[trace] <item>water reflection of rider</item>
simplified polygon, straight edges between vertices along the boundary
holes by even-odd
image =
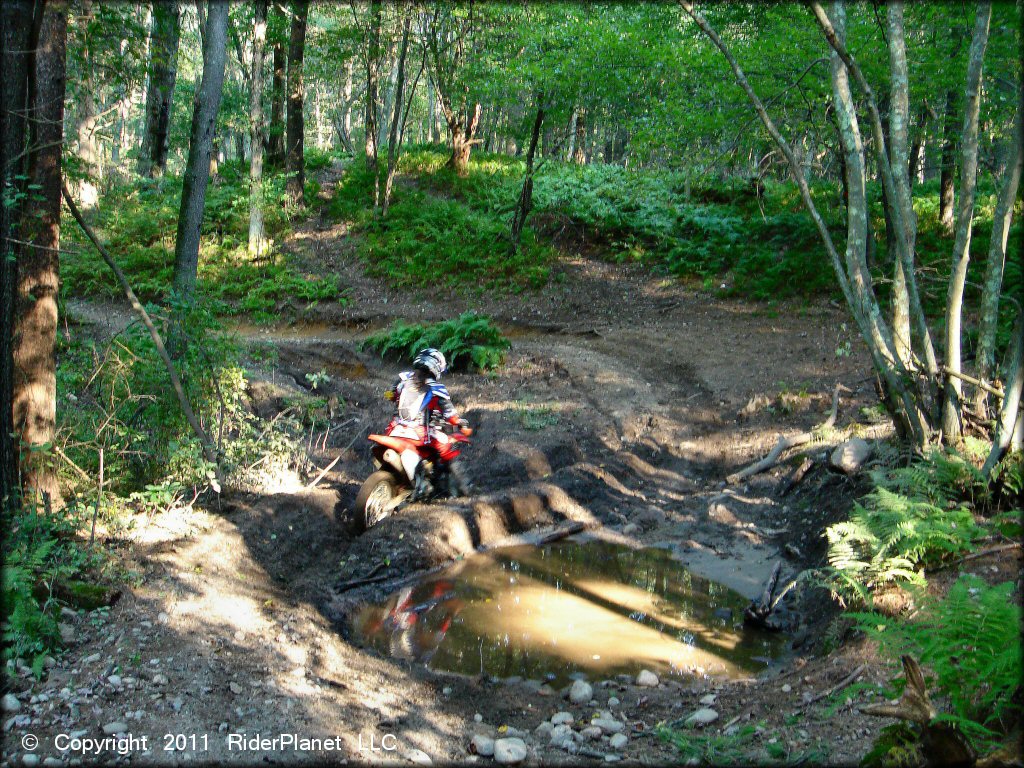
[[[365,630],[366,635],[388,634],[389,653],[394,657],[411,659],[427,663],[432,658],[456,617],[465,605],[465,601],[456,595],[454,580],[440,579],[405,588],[380,609],[374,609],[374,613],[380,612],[366,623]]]

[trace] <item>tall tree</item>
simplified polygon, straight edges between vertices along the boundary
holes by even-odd
[[[33,66],[29,66],[28,159],[27,175],[31,194],[19,232],[25,244],[16,251],[17,287],[14,305],[13,390],[13,420],[19,443],[22,491],[59,499],[60,493],[52,463],[47,460],[47,449],[54,437],[56,421],[56,372],[54,348],[58,315],[61,175],[61,161],[66,76],[65,63],[68,6],[66,0],[50,0],[36,5],[38,36]]]
[[[281,2],[276,2],[272,5],[275,10],[270,19],[271,23],[268,30],[272,40],[273,58],[272,67],[271,114],[267,145],[267,162],[277,168],[283,167],[285,155],[285,103],[286,69],[287,60],[284,39],[285,13]]]
[[[177,58],[180,35],[180,9],[176,1],[153,3],[153,12],[150,51],[149,84],[146,99],[145,124],[139,162],[140,175],[151,177],[160,176],[165,172],[168,154],[171,108],[177,73]]]
[[[188,158],[185,168],[177,229],[173,286],[178,300],[187,305],[193,301],[197,274],[200,237],[217,115],[222,95],[226,57],[227,30],[229,4],[227,0],[210,0],[203,42],[203,69],[201,82],[194,98]],[[176,354],[181,352],[180,335],[171,342]]]
[[[36,42],[32,37],[33,0],[19,0],[15,2],[0,3],[0,61],[4,74],[0,79],[0,186],[5,198],[0,208],[0,506],[14,505],[19,499],[19,462],[13,406],[15,389],[14,359],[13,354],[18,255],[21,247],[14,242],[22,240],[19,225],[24,204],[29,199],[25,189],[26,121],[29,74]]]
[[[303,70],[308,9],[308,0],[296,0],[292,8],[292,20],[288,53],[287,101],[286,170],[289,175],[287,186],[288,195],[293,205],[302,206],[305,177],[304,168],[304,93]]]
[[[393,113],[391,117],[388,141],[388,162],[384,190],[381,217],[386,217],[389,208],[397,162],[399,158],[401,137],[400,128],[402,122],[404,91],[406,76],[406,62],[408,50],[411,18],[407,14],[404,19],[402,39],[399,58],[397,64],[397,75],[395,91],[393,98]]]
[[[958,375],[961,371],[961,326],[964,288],[966,281],[978,169],[978,140],[983,61],[988,39],[992,8],[990,0],[981,0],[978,5],[968,60],[967,84],[965,90],[962,136],[962,150],[960,194],[953,252],[953,260],[946,300],[946,338],[945,361],[947,371],[942,426],[946,439],[957,441],[961,434],[961,408],[962,386]]]
[[[263,204],[263,158],[264,114],[262,97],[264,58],[267,28],[268,10],[267,0],[257,0],[254,7],[255,17],[254,21],[252,49],[251,74],[249,78],[250,96],[249,112],[250,126],[250,214],[248,236],[248,253],[253,256],[259,255],[263,247],[264,235]]]
[[[98,201],[98,189],[96,185],[100,170],[97,130],[99,121],[97,115],[95,94],[96,86],[92,56],[90,34],[94,25],[94,13],[92,0],[82,0],[81,9],[82,48],[85,55],[82,62],[81,75],[82,86],[78,92],[77,104],[78,108],[77,123],[78,156],[82,166],[83,177],[79,185],[78,193],[81,206],[86,209],[94,207]]]
[[[376,173],[379,149],[377,142],[378,118],[379,76],[382,53],[381,39],[382,13],[380,0],[371,0],[368,25],[366,36],[365,61],[366,91],[364,107],[364,150],[368,167]],[[378,205],[378,200],[374,199],[374,206]]]

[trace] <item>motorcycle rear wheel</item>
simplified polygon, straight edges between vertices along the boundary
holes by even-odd
[[[389,502],[399,494],[400,486],[393,473],[387,470],[378,470],[370,475],[363,484],[357,496],[354,507],[354,526],[357,533],[362,533],[388,516],[391,512],[385,509]]]

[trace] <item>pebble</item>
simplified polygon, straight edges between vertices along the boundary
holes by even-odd
[[[43,759],[42,765],[46,768],[56,768],[64,764],[57,758],[51,756]]]
[[[237,695],[243,693],[243,687],[238,683],[233,681],[229,683],[229,688],[231,692]]]
[[[107,680],[110,685],[114,687],[119,687],[123,684],[123,680],[120,676],[115,674],[116,675],[110,675]]]
[[[21,708],[21,703],[13,693],[7,693],[2,697],[2,701],[0,701],[0,707],[5,712],[18,712]]]
[[[482,734],[475,734],[471,741],[471,752],[486,757],[494,756],[495,744],[494,739]]]
[[[483,717],[480,713],[476,713],[475,715],[474,713],[474,720],[476,723],[480,723],[483,721]]]
[[[542,740],[549,740],[554,727],[549,721],[543,721],[533,731],[535,737]]]
[[[617,762],[621,759],[618,755],[610,754],[606,754],[603,759],[607,762]]]
[[[545,683],[540,686],[537,690],[537,694],[541,696],[551,696],[555,693],[553,688],[549,685]]]
[[[622,534],[627,536],[636,534],[639,530],[639,526],[634,523],[629,523],[622,528]]]
[[[158,622],[163,624],[167,624],[169,620],[169,615],[165,612],[160,612],[158,615]]]
[[[616,733],[610,738],[609,745],[616,750],[622,750],[628,743],[629,739],[627,735],[623,733]]]
[[[447,696],[451,695],[453,689],[449,686],[445,686],[442,690],[443,695]]]
[[[569,690],[568,697],[571,702],[577,704],[588,703],[593,697],[593,690],[591,685],[585,681],[581,680],[575,680]]]
[[[685,724],[690,727],[699,726],[703,726],[714,722],[719,718],[719,714],[716,710],[708,708],[703,708],[696,711],[685,720]]]
[[[94,653],[84,658],[82,661],[83,664],[89,664],[94,663],[100,660],[101,656],[99,653]]]
[[[608,703],[609,706],[617,706],[621,703],[619,699],[617,697],[613,696],[609,698]]]
[[[551,717],[551,722],[553,726],[564,725],[562,724],[568,725],[574,723],[574,717],[570,712],[561,711]]]
[[[612,734],[622,732],[625,727],[623,723],[613,718],[603,717],[599,717],[591,721],[591,725],[600,728],[603,732]]]
[[[580,736],[584,739],[593,741],[601,738],[603,732],[600,727],[594,726],[587,726],[580,731]]]
[[[411,762],[422,765],[432,765],[432,759],[422,750],[413,748],[405,751],[402,756]]]
[[[25,754],[22,758],[22,763],[26,766],[30,767],[38,765],[39,759],[37,755],[33,754]]]
[[[183,706],[183,699],[180,697],[176,697],[172,702],[172,707],[175,712],[180,712]]]
[[[128,732],[128,725],[121,721],[113,721],[115,722],[107,723],[102,727],[105,734],[112,735]]]
[[[521,762],[527,757],[527,748],[525,742],[519,738],[505,738],[494,741],[494,758],[496,763],[503,764],[516,764]]]
[[[659,684],[659,679],[657,675],[649,670],[643,670],[636,676],[636,685],[642,687],[655,687]]]
[[[789,684],[784,684],[781,689],[783,693],[788,693],[792,691],[792,686]]]
[[[153,677],[152,681],[154,685],[167,685],[169,681],[168,677],[162,674],[157,674]],[[234,691],[234,688],[231,689],[236,693],[238,693],[241,691]]]
[[[65,623],[60,623],[58,627],[61,640],[64,644],[70,644],[76,639],[76,632],[73,626]]]
[[[715,703],[718,695],[711,693],[713,694],[708,694],[702,697],[699,701],[700,705],[709,706]]]

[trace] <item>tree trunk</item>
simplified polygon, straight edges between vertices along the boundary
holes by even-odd
[[[382,218],[386,218],[390,203],[395,172],[400,151],[400,138],[399,131],[402,115],[402,107],[404,96],[406,59],[408,48],[411,19],[406,15],[403,28],[403,34],[399,58],[397,64],[397,76],[393,99],[394,105],[388,140],[388,161],[382,208]]]
[[[568,130],[568,145],[565,157],[566,162],[571,162],[575,154],[576,140],[576,127],[579,114],[579,108],[573,110],[570,118],[570,122]]]
[[[890,160],[897,196],[896,201],[887,201],[891,205],[899,206],[904,226],[907,250],[914,254],[916,239],[916,216],[912,204],[908,146],[909,130],[909,90],[902,2],[890,2],[888,6],[888,35],[890,66],[890,106],[888,117]],[[909,366],[912,357],[910,301],[903,259],[895,257],[892,302],[892,329],[896,352],[904,366]]]
[[[577,116],[575,128],[575,148],[571,158],[571,162],[582,165],[586,163],[587,157],[587,130],[586,111],[582,108],[577,109]]]
[[[940,223],[947,233],[952,233],[954,222],[954,200],[955,146],[956,92],[952,89],[947,92],[943,123],[940,169]]]
[[[13,406],[15,388],[14,357],[15,301],[17,294],[17,266],[22,247],[12,242],[10,236],[23,239],[19,225],[28,196],[25,192],[26,120],[29,73],[36,44],[31,38],[33,4],[31,0],[0,3],[0,67],[4,73],[0,80],[0,104],[5,107],[0,113],[0,185],[16,193],[11,205],[0,205],[0,509],[8,509],[16,505],[19,499],[19,464]]]
[[[427,120],[426,143],[433,144],[436,139],[436,95],[432,79],[428,78],[427,85]]]
[[[961,434],[961,404],[962,388],[960,379],[954,375],[961,371],[961,328],[963,295],[970,255],[971,225],[974,213],[975,192],[977,179],[979,118],[983,59],[987,43],[991,13],[991,2],[983,0],[978,6],[968,61],[967,85],[965,91],[962,137],[962,160],[959,203],[952,265],[946,303],[946,346],[945,363],[951,373],[947,377],[942,422],[943,431],[947,440],[956,442]]]
[[[392,117],[394,113],[396,103],[395,96],[398,74],[398,63],[396,59],[390,70],[383,96],[383,102],[377,122],[378,126],[377,146],[382,148],[387,142]],[[390,60],[390,51],[388,57]]]
[[[987,478],[992,470],[1016,441],[1015,449],[1019,449],[1019,440],[1022,429],[1021,399],[1024,382],[1024,310],[1019,310],[1011,337],[1004,372],[1006,384],[1004,397],[991,450],[981,471]]]
[[[33,492],[58,503],[60,494],[57,478],[46,448],[54,439],[56,416],[56,373],[54,345],[58,318],[61,162],[66,75],[65,60],[68,5],[62,0],[51,0],[44,5],[30,87],[28,182],[34,192],[27,203],[20,235],[29,245],[20,249],[17,258],[17,293],[15,299],[13,366],[13,419],[19,445],[22,490],[26,495]]]
[[[364,149],[368,167],[376,174],[378,163],[377,122],[378,81],[380,59],[381,5],[380,0],[372,0],[370,7],[370,27],[367,44],[366,63],[366,95],[364,107]],[[379,203],[375,198],[374,207]]]
[[[989,247],[980,310],[980,321],[976,359],[978,379],[988,383],[993,373],[994,365],[996,334],[998,324],[1000,297],[1002,286],[1008,236],[1024,161],[1024,98],[1019,91],[1017,111],[1009,156],[1003,182],[993,214],[992,230]],[[977,387],[974,403],[975,410],[981,417],[986,414],[987,392]]]
[[[180,10],[177,2],[155,2],[153,6],[149,76],[142,147],[139,158],[139,174],[150,178],[162,175],[166,170],[169,147],[169,134],[172,100],[176,81],[179,38]]]
[[[352,110],[353,76],[354,65],[351,57],[345,61],[342,89],[341,93],[342,101],[342,112],[339,124],[339,138],[346,152],[353,154],[354,150],[351,136],[352,124],[351,120]]]
[[[227,29],[229,3],[225,0],[214,0],[210,3],[203,49],[203,69],[201,82],[194,101],[188,157],[184,174],[176,240],[174,277],[173,286],[178,299],[185,305],[193,303],[196,282],[201,230],[217,114],[222,96],[226,55]],[[171,339],[176,356],[181,352],[180,337]]]
[[[292,205],[302,206],[305,179],[304,168],[304,95],[303,67],[308,9],[308,0],[297,0],[293,5],[293,10],[288,59],[288,99],[286,149],[287,192]]]
[[[264,237],[263,202],[263,155],[264,113],[262,100],[263,82],[263,71],[268,15],[268,0],[256,0],[254,8],[254,23],[251,66],[249,115],[250,121],[250,178],[249,182],[250,210],[248,237],[248,255],[255,257],[260,255],[263,249]]]
[[[284,166],[285,104],[286,66],[287,59],[284,44],[279,38],[275,37],[273,44],[273,68],[271,102],[271,113],[267,146],[267,163],[276,168],[280,168]],[[283,7],[280,3],[274,2],[275,16],[285,16]]]
[[[445,110],[452,139],[452,154],[446,165],[452,169],[460,176],[466,175],[472,146],[475,141],[475,136],[481,113],[481,106],[478,102],[470,108],[467,102],[467,112],[464,119],[449,108],[445,108],[442,101],[442,106]]]
[[[534,162],[544,117],[544,94],[540,93],[538,97],[538,104],[536,116],[531,134],[531,138],[526,160],[526,174],[511,226],[511,240],[513,253],[517,252],[520,244],[522,231],[527,217],[532,207],[532,201]]]

